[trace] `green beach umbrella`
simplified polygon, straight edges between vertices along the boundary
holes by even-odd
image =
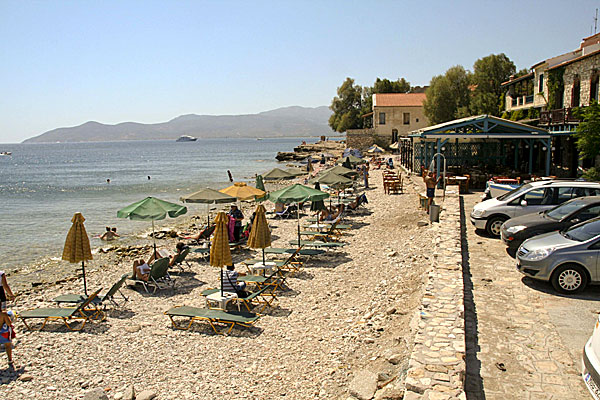
[[[116,213],[118,218],[127,218],[132,220],[145,221],[151,220],[153,232],[154,250],[156,253],[156,246],[154,230],[154,221],[164,219],[168,216],[174,218],[187,213],[187,207],[172,203],[152,197],[147,197],[120,210]]]
[[[296,168],[292,167],[285,170],[284,171],[289,173],[295,177],[301,176],[306,174],[306,171]]]
[[[321,175],[323,175],[327,173],[332,172],[336,174],[341,175],[346,177],[357,176],[358,174],[357,172],[351,169],[346,168],[342,166],[338,165],[338,166],[333,167],[323,172]]]
[[[306,201],[314,201],[323,200],[329,197],[328,193],[299,184],[295,184],[285,188],[272,192],[267,195],[267,199],[274,203],[282,203],[286,204],[293,203],[297,203],[298,205],[297,217],[298,223],[298,245],[300,248],[300,234],[299,211],[299,203]]]
[[[312,179],[312,183],[317,182],[327,185],[331,187],[339,187],[350,186],[354,182],[350,179],[342,175],[340,175],[330,170],[323,174],[317,177]]]
[[[257,175],[256,178],[255,182],[255,186],[256,188],[265,192],[266,192],[266,190],[264,184],[264,179],[262,175]]]
[[[224,204],[236,202],[237,198],[210,188],[205,188],[187,196],[180,197],[180,200],[185,203],[199,203],[206,204],[208,219],[208,225],[210,225],[210,219],[209,210],[210,204]]]
[[[294,175],[289,172],[283,170],[278,168],[273,168],[272,170],[264,174],[263,177],[264,180],[274,180],[291,179],[295,177]]]
[[[345,157],[344,157],[342,161],[343,162],[347,162],[354,166],[354,165],[366,163],[366,162],[364,159],[357,157],[353,155],[349,155]]]

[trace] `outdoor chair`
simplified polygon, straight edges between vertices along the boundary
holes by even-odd
[[[298,211],[298,206],[295,204],[291,204],[293,205],[289,205],[281,212],[275,212],[275,218],[283,219],[296,218],[296,214]]]
[[[126,280],[131,274],[127,273],[122,275],[120,279],[113,285],[105,295],[97,295],[92,301],[93,304],[98,305],[103,305],[106,310],[106,303],[110,302],[117,307],[121,306],[117,302],[114,297],[118,293],[122,296],[124,301],[128,301],[128,298],[122,293],[121,288]],[[64,294],[66,295],[61,295],[52,300],[59,304],[63,303],[72,304],[78,304],[86,301],[87,297],[83,295],[73,294]]]
[[[238,302],[238,303],[242,303],[246,308],[248,312],[251,312],[254,307],[261,307],[259,312],[263,312],[266,307],[273,307],[274,302],[278,301],[276,296],[275,291],[273,286],[265,286],[255,292],[250,293],[245,297],[238,297],[234,300]]]
[[[139,283],[142,284],[146,292],[146,293],[150,293],[148,289],[149,286],[153,286],[154,288],[152,292],[153,294],[159,289],[163,289],[169,286],[174,288],[174,280],[170,277],[168,273],[169,263],[169,258],[165,257],[155,261],[152,265],[149,275],[148,282],[141,279],[133,278],[129,277],[135,284]]]
[[[185,271],[183,264],[184,263],[190,268],[192,267],[191,266],[187,260],[186,259],[186,258],[190,252],[190,248],[186,247],[185,249],[175,256],[175,260],[173,262],[172,267],[178,267],[182,272]]]
[[[99,289],[88,297],[75,308],[71,307],[67,308],[57,307],[59,308],[40,308],[23,311],[16,316],[21,319],[28,330],[42,330],[49,321],[62,321],[70,331],[78,331],[83,329],[86,323],[90,320],[105,320],[105,313],[95,305],[93,301],[102,289]],[[35,328],[27,322],[28,320],[43,319],[42,327]],[[81,324],[77,327],[73,324],[73,322]]]
[[[163,313],[170,318],[174,329],[183,330],[189,330],[194,321],[203,321],[207,322],[216,334],[225,335],[230,333],[235,326],[250,327],[260,318],[260,315],[246,312],[234,311],[227,311],[187,306],[175,306]],[[178,317],[190,321],[186,324],[182,324],[177,322]],[[225,328],[219,330],[217,325],[225,325]]]
[[[311,241],[309,240],[301,240],[300,242],[301,246],[313,247],[317,249],[328,249],[344,247],[347,243],[335,242],[327,242],[316,240]],[[288,242],[291,244],[296,244],[299,242],[296,240],[292,240]]]
[[[309,240],[313,241],[316,240],[325,241],[323,242],[339,241],[343,234],[342,229],[348,229],[351,227],[348,225],[339,225],[339,218],[334,223],[327,227],[326,226],[326,230],[322,231],[308,230],[310,231],[301,231],[300,234],[302,236],[309,236]],[[312,224],[311,227],[315,227]]]

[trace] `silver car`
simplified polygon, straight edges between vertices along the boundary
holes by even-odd
[[[517,252],[518,270],[525,275],[538,280],[550,281],[556,290],[562,293],[575,293],[584,289],[588,283],[597,283],[600,279],[598,265],[600,253],[600,218],[596,218],[571,227],[564,231],[554,232],[536,236],[523,242]]]

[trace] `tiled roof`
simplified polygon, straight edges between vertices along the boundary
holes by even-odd
[[[423,106],[423,102],[425,101],[426,97],[426,93],[388,93],[384,94],[373,94],[373,105],[378,107],[409,106]]]

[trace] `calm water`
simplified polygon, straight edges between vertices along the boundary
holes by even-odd
[[[196,142],[178,143],[174,141],[145,141],[88,143],[22,144],[0,144],[0,151],[12,151],[12,157],[0,156],[0,254],[2,258],[0,269],[14,267],[47,256],[60,257],[66,234],[71,224],[70,220],[75,212],[82,212],[86,220],[86,228],[90,236],[101,234],[106,226],[116,226],[122,235],[149,228],[147,223],[116,218],[117,210],[147,196],[153,196],[178,203],[180,197],[206,187],[218,189],[229,186],[227,170],[231,171],[236,181],[253,180],[254,173],[263,173],[278,165],[274,157],[278,151],[290,151],[303,140],[298,138],[273,139],[200,139]],[[189,212],[201,212],[201,205],[190,205]],[[92,247],[100,246],[101,242],[92,238]]]

